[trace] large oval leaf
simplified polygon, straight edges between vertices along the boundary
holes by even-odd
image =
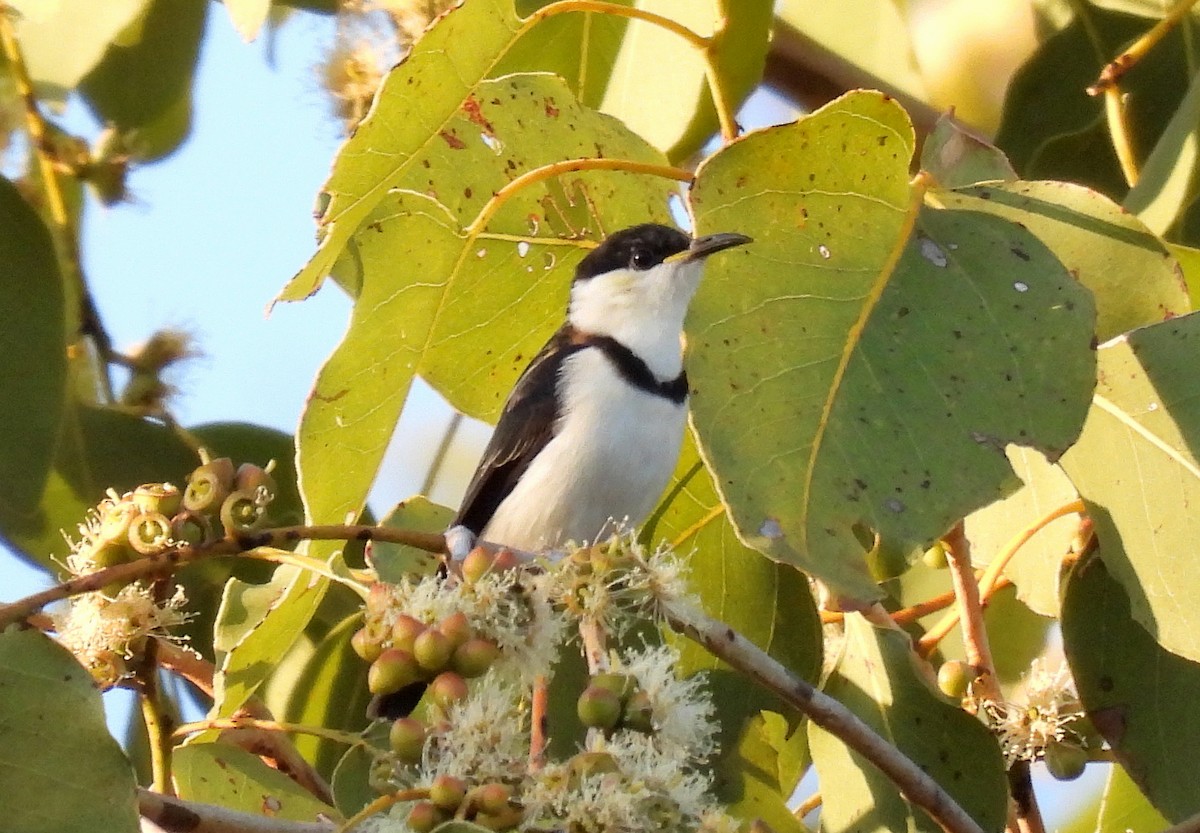
[[[986,832],[1003,829],[1008,801],[1003,761],[997,741],[982,723],[935,692],[929,682],[916,670],[909,637],[897,630],[875,628],[858,614],[848,614],[845,623],[845,640],[836,667],[822,687],[932,776]],[[849,830],[864,833],[905,830],[936,833],[942,829],[927,814],[909,804],[876,768],[850,749],[839,738],[810,723],[809,730],[810,747],[822,791],[822,829]]]
[[[88,672],[65,649],[39,632],[11,630],[0,634],[0,803],[4,808],[3,828],[24,833],[92,833],[97,830],[131,833],[139,830],[133,769],[107,729],[100,695]]]
[[[1102,559],[1092,559],[1070,574],[1063,601],[1062,626],[1065,650],[1083,706],[1129,775],[1162,814],[1176,823],[1200,811],[1200,793],[1196,789],[1195,770],[1179,762],[1188,761],[1200,742],[1200,720],[1194,707],[1196,690],[1200,689],[1200,665],[1163,649],[1131,616],[1129,598]]]
[[[1017,484],[1002,452],[1008,442],[1034,446],[1057,458],[1076,438],[1094,380],[1092,299],[1036,237],[1012,222],[973,211],[923,208],[913,230],[907,174],[912,130],[899,107],[879,94],[851,94],[794,125],[754,134],[722,151],[702,168],[692,194],[698,232],[751,231],[757,242],[711,265],[689,317],[694,418],[704,454],[743,539],[772,558],[798,565],[859,598],[877,596],[856,530],[875,530],[890,548],[908,552],[939,535],[963,515],[1013,490]]]
[[[363,279],[347,335],[319,373],[299,430],[300,479],[308,511],[318,521],[336,522],[361,506],[394,429],[414,374],[420,373],[456,407],[472,416],[493,417],[520,370],[562,320],[570,272],[588,245],[584,239],[648,220],[666,221],[669,187],[662,180],[617,172],[579,172],[530,186],[508,201],[482,234],[465,231],[491,193],[523,171],[560,159],[602,154],[660,164],[663,157],[612,119],[577,105],[561,80],[548,75],[519,75],[480,84],[470,106],[445,122],[439,153],[411,184],[423,193],[392,192],[353,241]],[[527,128],[532,122],[542,126],[536,134]]]
[[[1087,503],[1108,569],[1128,594],[1134,617],[1164,648],[1194,660],[1200,660],[1200,575],[1196,571],[1195,543],[1200,533],[1200,519],[1188,508],[1200,503],[1200,406],[1200,379],[1196,372],[1196,346],[1200,341],[1200,313],[1195,313],[1132,332],[1103,346],[1099,352],[1099,378],[1094,402],[1078,444],[1063,458],[1062,465]]]

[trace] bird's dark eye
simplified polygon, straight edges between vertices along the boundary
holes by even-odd
[[[631,255],[630,264],[632,268],[643,270],[650,268],[653,264],[653,256],[647,251],[643,249],[635,249]]]

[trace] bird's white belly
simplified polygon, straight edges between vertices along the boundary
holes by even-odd
[[[686,421],[686,406],[638,389],[622,379],[598,350],[584,350],[567,360],[576,364],[564,378],[572,380],[559,388],[566,406],[556,434],[530,466],[510,495],[501,503],[482,535],[485,540],[531,551],[568,542],[593,541],[609,530],[609,519],[640,524],[658,501],[677,462]]]

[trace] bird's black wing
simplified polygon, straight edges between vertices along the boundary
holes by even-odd
[[[511,392],[490,441],[468,488],[453,525],[462,525],[479,535],[537,455],[553,437],[560,409],[556,389],[563,361],[587,345],[576,340],[574,330],[565,325],[547,343],[528,365]]]

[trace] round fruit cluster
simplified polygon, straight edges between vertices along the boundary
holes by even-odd
[[[443,774],[436,777],[429,788],[429,798],[415,803],[410,810],[406,820],[408,827],[415,833],[428,833],[439,825],[452,819],[463,819],[490,830],[499,831],[515,828],[523,819],[522,809],[513,800],[512,787],[499,782],[492,782],[469,788],[467,782],[455,776]]]
[[[653,718],[653,705],[648,694],[639,688],[636,678],[630,675],[615,673],[604,673],[591,676],[589,684],[577,700],[577,712],[580,720],[586,727],[604,730],[608,734],[621,728],[649,734],[654,731]]]
[[[77,573],[94,572],[181,545],[194,545],[217,540],[224,534],[248,531],[261,525],[268,505],[275,495],[275,485],[268,468],[245,464],[236,469],[227,457],[206,462],[191,473],[184,491],[169,483],[145,484],[121,496],[110,490],[109,496],[96,507],[87,523],[81,526],[82,540],[75,544],[70,564]],[[111,595],[121,587],[104,588],[105,595]]]
[[[482,676],[499,657],[499,648],[493,640],[476,635],[465,615],[458,611],[433,624],[427,624],[405,613],[395,617],[390,628],[383,627],[383,610],[374,609],[387,601],[386,587],[378,585],[382,591],[369,594],[367,605],[367,623],[352,636],[351,644],[356,653],[371,664],[368,673],[368,688],[375,695],[388,695],[418,682],[429,682],[431,698],[451,702],[466,695],[466,679]]]

